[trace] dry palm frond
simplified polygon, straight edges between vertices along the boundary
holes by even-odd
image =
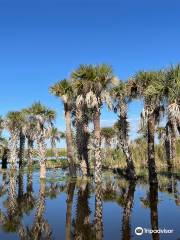
[[[86,101],[88,108],[93,108],[97,106],[98,104],[98,100],[95,94],[91,91],[87,93],[86,96]]]

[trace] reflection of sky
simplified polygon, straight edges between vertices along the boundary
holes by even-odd
[[[30,2],[19,0],[17,1],[0,1],[0,83],[1,88],[0,105],[0,115],[4,115],[11,110],[18,110],[30,106],[32,102],[40,100],[48,106],[56,110],[58,114],[56,123],[60,130],[64,130],[65,126],[63,118],[63,111],[62,104],[53,96],[49,95],[48,88],[59,79],[69,76],[71,71],[77,67],[80,63],[107,63],[112,64],[115,74],[122,79],[127,79],[140,69],[158,69],[179,61],[179,56],[178,52],[180,39],[180,30],[179,26],[180,18],[179,12],[180,2],[175,0],[174,1],[154,0],[147,2],[140,0],[134,2],[129,0],[125,1],[77,1],[50,1],[38,2],[34,0]],[[138,118],[142,107],[138,102],[130,104],[129,113],[129,117],[131,124],[131,131],[130,135],[133,139],[136,135]],[[104,109],[102,113],[102,126],[112,125],[116,119],[115,115],[109,112]]]

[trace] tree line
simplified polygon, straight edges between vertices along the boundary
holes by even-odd
[[[90,176],[90,156],[89,151],[93,152],[94,168],[94,179],[96,183],[102,182],[102,133],[100,124],[101,112],[103,106],[105,105],[116,114],[117,121],[114,126],[117,137],[117,144],[122,150],[126,160],[126,176],[130,179],[137,179],[134,163],[132,156],[129,137],[130,125],[128,121],[128,107],[130,102],[136,99],[142,99],[144,106],[141,113],[141,125],[140,129],[143,133],[147,142],[147,164],[149,172],[149,179],[151,183],[157,182],[157,174],[155,156],[155,132],[163,116],[165,120],[165,126],[159,130],[159,134],[163,134],[164,138],[164,147],[169,165],[173,167],[173,161],[176,156],[176,140],[180,132],[180,65],[171,66],[166,69],[155,71],[139,71],[126,81],[122,81],[116,77],[111,66],[106,64],[94,65],[81,65],[75,70],[71,74],[70,78],[61,80],[50,87],[49,91],[63,102],[66,126],[66,130],[67,158],[69,166],[69,175],[76,178],[77,172],[77,162],[75,158],[75,152],[78,157],[78,162],[83,176]],[[54,128],[54,121],[56,117],[55,111],[37,102],[30,107],[18,112],[9,112],[5,117],[0,119],[1,132],[3,128],[8,130],[10,134],[10,138],[8,142],[8,147],[4,153],[3,157],[5,161],[9,160],[11,168],[15,168],[15,165],[19,158],[19,167],[22,168],[23,166],[25,140],[27,140],[28,152],[27,156],[28,160],[28,165],[32,167],[32,153],[35,142],[40,161],[40,177],[45,179],[46,171],[46,153],[47,143],[46,139],[50,138],[55,152],[57,140],[58,142],[61,134],[57,128]],[[89,132],[89,124],[93,122],[93,132]],[[3,145],[3,140],[1,137],[1,145]],[[75,128],[75,134],[72,132]]]

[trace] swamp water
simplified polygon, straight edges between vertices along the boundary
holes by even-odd
[[[158,186],[149,186],[145,178],[134,182],[130,182],[116,175],[104,172],[102,185],[97,186],[91,181],[86,181],[81,179],[71,180],[60,170],[47,171],[47,177],[46,181],[39,181],[39,171],[12,174],[4,172],[0,173],[0,240],[10,240],[21,239],[25,240],[50,239],[77,239],[81,240],[96,239],[118,240],[119,239],[127,240],[132,239],[163,239],[175,240],[180,239],[180,181],[176,178],[172,176],[158,175],[159,182]],[[135,232],[136,227],[142,227],[144,231],[154,229],[160,229],[173,230],[173,233],[145,233],[138,235],[142,230]]]

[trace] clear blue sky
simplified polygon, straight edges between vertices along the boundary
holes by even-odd
[[[63,109],[59,101],[48,93],[48,87],[58,80],[68,76],[73,69],[77,67],[80,63],[107,63],[112,64],[115,74],[122,79],[126,79],[132,75],[138,70],[143,69],[156,69],[173,64],[178,63],[180,58],[180,0],[129,0],[123,1],[119,0],[68,0],[60,1],[46,0],[42,1],[34,0],[28,1],[0,0],[0,93],[0,115],[4,115],[10,110],[17,110],[29,106],[34,100],[39,100],[58,111],[57,125],[64,130]],[[135,135],[137,119],[142,105],[134,103],[130,106],[129,117],[133,126],[131,134],[133,138]],[[102,121],[102,125],[111,125],[115,120],[115,116],[103,108]]]

